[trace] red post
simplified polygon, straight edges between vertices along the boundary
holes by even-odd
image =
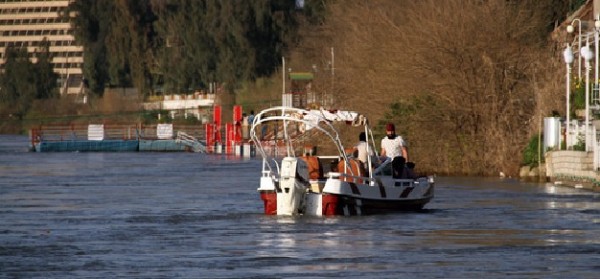
[[[214,152],[213,148],[214,148],[215,141],[214,134],[214,125],[210,123],[206,123],[208,124],[205,124],[206,142],[207,151],[210,153],[212,153]]]
[[[232,149],[234,137],[234,127],[232,123],[226,123],[226,152],[227,154],[231,154],[232,153]]]
[[[219,144],[223,143],[222,142],[221,131],[221,106],[216,105],[214,106],[213,115],[214,125],[213,129],[214,133],[214,141]]]
[[[222,114],[221,106],[217,105],[215,105],[213,111],[213,117],[214,123],[218,126],[222,125],[221,124],[221,112]]]
[[[233,108],[233,118],[234,122],[241,122],[242,120],[242,106],[238,105],[235,105]]]

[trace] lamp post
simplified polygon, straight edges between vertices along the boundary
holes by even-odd
[[[600,14],[598,14],[594,22],[595,30],[594,29],[595,45],[595,52],[596,54],[600,53],[599,47],[600,37],[599,33],[600,31]],[[597,84],[599,81],[599,68],[598,70],[599,64],[599,57],[600,56],[596,55],[595,60],[595,75],[594,84]]]
[[[581,45],[581,20],[577,19],[574,19],[571,23],[571,24],[567,26],[567,32],[569,33],[573,33],[574,29],[573,23],[576,21],[578,22],[578,47],[581,51],[582,46]],[[581,79],[581,52],[580,55],[578,57],[578,77],[580,81]]]
[[[565,139],[566,143],[566,147],[567,151],[570,147],[570,143],[569,141],[570,135],[570,92],[570,84],[571,68],[571,64],[574,59],[573,51],[568,43],[567,46],[563,53],[566,66],[567,70],[566,75],[566,123],[565,127],[566,127],[565,133],[566,137]]]
[[[286,77],[285,66],[285,59],[282,55],[282,106],[288,106],[286,92],[286,85],[285,81]]]
[[[581,55],[585,60],[586,73],[585,92],[585,130],[584,128],[585,134],[585,151],[589,151],[590,140],[588,139],[589,133],[589,88],[589,73],[591,66],[590,60],[593,58],[594,54],[589,45],[589,40],[586,40],[586,46],[581,49]]]

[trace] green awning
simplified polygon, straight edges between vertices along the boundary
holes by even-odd
[[[312,80],[314,77],[313,73],[307,72],[297,72],[293,73],[290,73],[289,75],[291,80]]]

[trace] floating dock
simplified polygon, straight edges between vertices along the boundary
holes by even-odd
[[[204,132],[202,126],[175,126],[171,124],[159,124],[151,126],[135,125],[119,125],[90,124],[86,125],[55,125],[41,126],[30,131],[30,150],[38,152],[135,152],[139,151],[150,152],[179,152],[183,151],[198,152],[206,152],[205,144],[200,138]]]

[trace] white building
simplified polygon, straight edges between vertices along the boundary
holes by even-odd
[[[188,115],[195,117],[203,123],[209,123],[210,113],[215,103],[215,93],[199,92],[192,94],[187,95],[183,94],[171,94],[165,95],[159,100],[148,102],[143,104],[144,110],[168,110],[171,118],[175,118],[177,116],[182,116],[188,119]]]
[[[54,70],[60,77],[59,83],[61,87],[60,94],[74,94],[81,93],[83,88],[82,78],[83,56],[83,47],[76,44],[69,20],[61,17],[60,12],[65,10],[73,0],[0,0],[0,63],[4,63],[6,48],[9,46],[26,47],[30,55],[32,62],[36,62],[35,52],[44,38],[49,42]]]

